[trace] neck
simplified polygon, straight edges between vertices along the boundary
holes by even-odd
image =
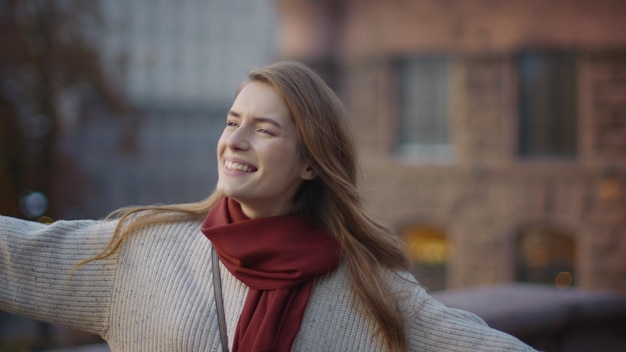
[[[271,217],[275,216],[286,215],[290,213],[289,209],[275,208],[270,207],[261,205],[259,206],[255,206],[248,203],[244,203],[237,201],[240,203],[242,212],[250,219],[254,219],[266,217]]]

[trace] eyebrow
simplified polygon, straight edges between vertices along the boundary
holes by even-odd
[[[258,116],[255,116],[251,118],[256,122],[262,122],[269,123],[279,128],[283,128],[282,127],[279,122],[271,118]],[[228,115],[239,118],[241,118],[241,114],[235,111],[231,110],[229,110]]]

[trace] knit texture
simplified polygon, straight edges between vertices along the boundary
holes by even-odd
[[[67,277],[72,265],[99,252],[108,242],[116,223],[112,221],[61,221],[46,225],[0,216],[0,309],[14,313],[99,334],[105,339],[114,352],[139,351],[220,351],[220,341],[215,309],[210,266],[211,243],[200,231],[200,222],[179,223],[146,227],[137,231],[114,256],[82,267],[71,278]],[[449,308],[427,294],[408,273],[389,272],[383,273],[394,293],[393,298],[405,316],[410,351],[534,351],[513,337],[490,328],[477,316],[468,312]],[[350,289],[345,268],[341,265],[338,270],[317,279],[303,318],[301,328],[293,346],[293,351],[384,351],[381,336],[374,334],[375,323],[363,310]],[[246,286],[221,266],[226,317],[230,345],[247,292]]]

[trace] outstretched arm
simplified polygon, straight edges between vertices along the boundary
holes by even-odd
[[[85,220],[75,221],[58,221],[49,225],[12,218],[0,216],[0,309],[13,313],[52,323],[59,324],[101,335],[106,331],[109,307],[115,274],[116,256],[90,263],[80,268],[70,277],[70,272],[74,265],[80,261],[95,256],[105,247],[115,226],[115,222]]]

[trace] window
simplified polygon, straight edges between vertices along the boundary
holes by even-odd
[[[531,226],[522,230],[518,235],[516,245],[516,281],[549,284],[555,285],[560,288],[566,288],[574,285],[575,246],[575,242],[572,237],[565,233],[554,228],[542,226]]]
[[[519,154],[523,157],[576,157],[577,143],[576,89],[576,62],[573,54],[561,52],[528,52],[520,55],[518,62],[519,86]]]
[[[406,241],[411,261],[411,269],[412,273],[421,284],[428,289],[434,291],[446,289],[447,266],[450,250],[450,246],[444,232],[437,228],[425,225],[414,225],[405,228],[402,234],[405,241]]]
[[[449,108],[448,95],[448,59],[443,56],[425,56],[401,60],[397,65],[398,99],[398,121],[396,133],[396,151],[398,155],[409,158],[424,159],[445,159],[451,157],[451,150],[449,142],[448,123]]]

